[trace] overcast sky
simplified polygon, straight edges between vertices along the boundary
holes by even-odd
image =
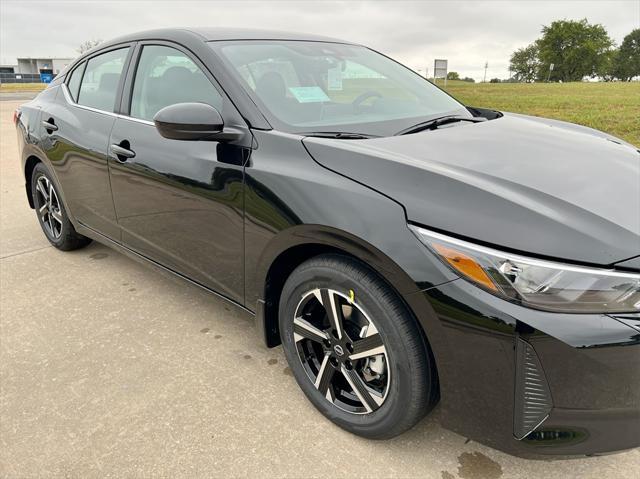
[[[640,27],[640,0],[488,1],[479,0],[417,1],[240,1],[169,1],[165,0],[133,1],[58,1],[0,0],[0,60],[3,64],[14,63],[17,57],[74,57],[79,44],[86,39],[109,39],[129,32],[160,27],[211,26],[256,27],[269,29],[316,33],[366,44],[389,55],[416,70],[428,67],[431,75],[434,58],[448,58],[450,70],[458,71],[461,75],[482,79],[485,60],[489,62],[488,77],[508,78],[509,55],[516,49],[525,46],[540,36],[541,27],[557,19],[576,19],[587,18],[589,22],[603,24],[618,45],[631,30]]]

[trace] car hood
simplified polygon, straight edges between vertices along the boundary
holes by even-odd
[[[640,151],[631,145],[598,131],[563,122],[506,113],[502,118],[480,123],[458,123],[449,127],[407,135],[366,140],[337,140],[306,137],[303,142],[312,157],[323,166],[376,190],[403,205],[409,221],[474,241],[522,253],[579,263],[606,266],[640,254]]]

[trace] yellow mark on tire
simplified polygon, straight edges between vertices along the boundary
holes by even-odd
[[[354,292],[351,288],[349,291],[349,300],[352,304],[354,302],[355,296]]]

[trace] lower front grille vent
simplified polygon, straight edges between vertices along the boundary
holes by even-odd
[[[524,438],[542,423],[548,417],[553,405],[549,387],[540,362],[532,346],[524,340],[517,338],[516,343],[516,366],[514,422],[514,435],[519,440]]]

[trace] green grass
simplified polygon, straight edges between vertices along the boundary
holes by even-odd
[[[0,92],[38,92],[44,90],[48,84],[41,83],[0,83]]]
[[[572,122],[604,131],[621,138],[636,146],[640,146],[640,82],[625,83],[621,82],[609,83],[577,83],[493,84],[489,83],[475,84],[458,81],[449,81],[446,90],[466,105],[552,118]],[[443,86],[439,80],[438,85]]]

